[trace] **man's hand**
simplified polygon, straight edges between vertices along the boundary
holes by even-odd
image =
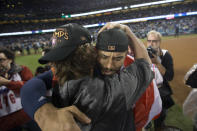
[[[118,28],[126,32],[127,28],[127,26],[122,24],[116,23],[112,23],[108,22],[110,23],[106,23],[106,25],[101,28],[98,33],[98,34],[105,30],[106,30],[114,28]]]
[[[5,85],[6,85],[11,81],[5,78],[0,76],[0,86]]]
[[[43,131],[81,131],[77,124],[76,123],[74,119],[74,117],[83,123],[88,124],[92,121],[84,114],[80,111],[79,111],[77,107],[73,106],[71,106],[63,108],[55,108],[52,104],[48,103],[47,103],[37,110],[34,117],[36,121],[42,130]]]
[[[154,54],[151,54],[155,57],[151,58],[152,63],[156,65],[160,72],[163,77],[166,71],[165,67],[161,64],[161,59],[159,58],[160,57]]]
[[[154,54],[152,54],[153,56],[153,58],[151,58],[152,63],[157,65],[157,64],[161,63],[161,59],[159,58],[160,57]]]

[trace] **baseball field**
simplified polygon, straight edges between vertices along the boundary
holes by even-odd
[[[188,70],[192,67],[194,63],[197,63],[197,35],[189,35],[185,36],[181,36],[177,38],[171,37],[167,37],[163,39],[162,44],[162,48],[169,50],[174,60],[174,68],[175,74],[174,78],[172,82],[170,82],[172,89],[174,93],[173,97],[177,105],[176,105],[169,110],[169,113],[167,119],[167,123],[170,125],[175,125],[180,128],[184,131],[192,131],[192,123],[190,119],[186,117],[183,116],[182,111],[182,105],[189,92],[191,91],[191,88],[185,86],[183,82],[184,76]]]
[[[172,89],[174,93],[173,97],[176,103],[176,105],[171,108],[168,113],[168,116],[166,121],[167,125],[172,125],[176,126],[180,128],[184,131],[192,131],[192,123],[191,119],[187,117],[182,114],[182,105],[184,101],[191,89],[188,87],[184,85],[183,80],[184,76],[188,70],[192,67],[194,63],[197,63],[197,35],[183,35],[185,36],[173,37],[164,37],[162,41],[161,48],[169,50],[174,60],[174,68],[175,74],[174,78],[172,82],[170,82]],[[40,56],[40,54],[36,54],[38,55],[21,56],[17,56],[16,59],[16,63],[25,65],[29,67],[32,71],[33,72],[35,72],[36,67],[39,65],[37,61]]]
[[[184,85],[183,80],[184,76],[188,70],[192,67],[194,63],[197,63],[197,35],[187,35],[189,36],[184,36],[177,38],[172,37],[168,38],[165,38],[162,43],[162,48],[167,49],[170,51],[174,60],[174,66],[175,76],[172,82],[171,81],[172,88],[174,92],[174,98],[175,98],[177,103],[180,104],[182,104],[190,91],[190,90],[191,89]]]

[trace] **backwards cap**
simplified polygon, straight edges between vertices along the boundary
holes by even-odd
[[[97,49],[110,52],[123,52],[127,50],[128,50],[128,45],[129,41],[128,37],[125,32],[120,29],[116,28],[111,29],[105,30],[98,35],[96,46]]]
[[[91,36],[88,30],[85,28],[77,24],[66,24],[66,25],[58,27],[54,33],[53,34],[52,44],[53,48],[47,53],[44,56],[39,59],[39,63],[44,64],[51,62],[60,61],[64,59],[68,56],[81,45],[82,45],[86,43],[90,43],[92,39],[91,40]]]

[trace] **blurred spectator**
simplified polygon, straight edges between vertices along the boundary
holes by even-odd
[[[30,49],[31,48],[29,43],[25,43],[27,44],[25,45],[27,54],[30,55],[31,54]]]
[[[21,104],[20,93],[20,89],[24,84],[27,81],[33,77],[33,76],[30,70],[25,66],[20,66],[15,64],[14,61],[14,53],[7,49],[2,47],[0,47],[0,124],[0,130],[3,131],[12,130],[10,129],[17,130],[22,130],[22,126],[27,123],[30,125],[35,124],[34,129],[32,130],[39,131],[39,129],[35,123],[36,122],[31,121],[29,117],[27,115],[23,110]]]
[[[192,120],[194,125],[193,127],[193,131],[197,131],[197,89],[193,89],[189,94],[184,102],[183,107],[183,114],[190,117]]]
[[[43,56],[50,51],[50,48],[46,47],[45,47],[42,52],[42,56]]]
[[[187,72],[184,79],[184,83],[188,86],[192,88],[197,88],[197,64],[194,64],[192,68]]]
[[[197,131],[197,88],[196,90],[197,86],[197,64],[194,64],[192,68],[190,68],[190,69],[186,74],[184,79],[184,83],[188,86],[192,88],[196,88],[194,89],[193,89],[187,97],[185,101],[184,100],[183,109],[183,113],[191,118],[192,118],[194,126],[193,129],[193,131]]]
[[[39,45],[38,42],[34,42],[33,44],[34,54],[38,54]]]
[[[179,37],[179,26],[177,26],[179,25],[175,26],[175,37]]]
[[[36,76],[45,72],[45,68],[41,66],[38,66],[36,69],[35,76]]]

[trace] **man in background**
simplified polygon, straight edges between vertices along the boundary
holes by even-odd
[[[168,50],[161,49],[161,45],[162,35],[158,32],[153,30],[147,33],[147,46],[153,48],[155,51],[155,53],[151,53],[151,59],[152,63],[156,65],[160,72],[163,77],[163,82],[159,87],[158,86],[162,101],[162,111],[159,118],[154,121],[154,124],[155,130],[159,130],[165,126],[164,120],[165,120],[167,114],[167,110],[174,105],[174,102],[171,96],[173,93],[169,84],[169,81],[172,81],[174,74],[173,59],[171,55]]]

